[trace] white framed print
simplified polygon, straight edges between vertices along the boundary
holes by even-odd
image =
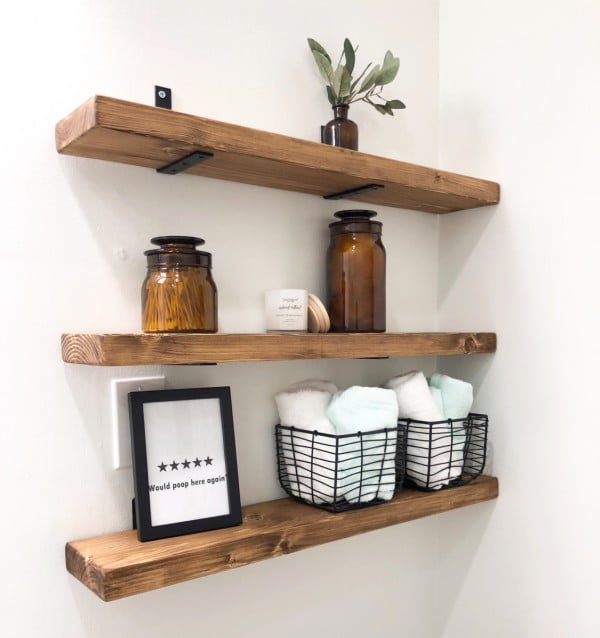
[[[239,525],[242,521],[230,389],[226,387],[133,392],[129,394],[136,523],[139,541],[143,541]]]

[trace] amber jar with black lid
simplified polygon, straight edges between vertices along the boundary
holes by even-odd
[[[206,243],[202,238],[182,236],[163,236],[153,238],[150,242],[160,248],[144,251],[147,258],[147,275],[142,286],[142,328],[144,332],[196,332],[213,333],[217,331],[217,289],[211,273],[212,265],[212,254],[195,248]]]
[[[344,210],[334,213],[339,220],[330,224],[330,243],[327,253],[327,298],[332,332],[386,332],[386,253],[381,239],[382,223],[372,219],[377,213],[371,210]]]

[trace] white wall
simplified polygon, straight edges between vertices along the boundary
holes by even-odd
[[[465,548],[463,557],[472,560],[441,635],[445,637],[597,637],[600,633],[598,576],[600,569],[598,545],[599,501],[597,494],[600,436],[596,414],[600,253],[598,249],[598,154],[600,147],[599,87],[598,80],[600,6],[597,2],[441,0],[441,108],[440,166],[496,179],[502,184],[502,201],[498,208],[443,217],[440,227],[440,329],[471,325],[498,331],[498,353],[488,360],[448,361],[447,369],[479,381],[478,405],[493,415],[494,471],[500,478],[501,493],[483,536]],[[461,525],[480,524],[481,517],[473,508],[461,519]]]
[[[299,286],[323,294],[327,223],[339,205],[308,196],[184,176],[162,177],[149,170],[56,155],[53,144],[53,124],[95,92],[150,103],[155,82],[172,87],[176,109],[314,140],[330,112],[304,39],[309,35],[335,49],[347,34],[360,43],[362,60],[382,56],[387,46],[402,58],[402,68],[392,96],[406,99],[409,109],[399,117],[385,119],[361,105],[351,110],[361,129],[363,150],[431,165],[437,160],[438,4],[435,0],[334,1],[197,3],[178,1],[74,1],[0,4],[2,78],[3,152],[0,156],[4,240],[1,251],[4,297],[0,347],[4,357],[0,438],[3,511],[0,635],[10,637],[152,637],[198,633],[209,636],[398,636],[401,625],[410,636],[439,636],[439,623],[455,594],[447,591],[439,570],[462,574],[467,564],[445,566],[447,527],[457,524],[452,543],[472,547],[492,506],[481,505],[471,527],[463,530],[464,513],[459,512],[403,525],[105,605],[64,571],[63,549],[65,541],[129,527],[131,472],[110,470],[109,378],[157,369],[96,369],[62,364],[58,340],[62,331],[132,331],[139,328],[139,288],[144,275],[143,252],[152,236],[171,233],[203,236],[213,254],[223,330],[248,331],[262,329],[262,292],[272,287]],[[171,387],[227,384],[232,386],[242,497],[245,503],[277,497],[272,432],[275,416],[272,394],[287,383],[318,374],[343,384],[380,382],[393,373],[415,367],[434,368],[435,359],[420,361],[292,362],[164,369]],[[428,329],[436,326],[438,221],[434,216],[380,208],[389,260],[389,329]]]

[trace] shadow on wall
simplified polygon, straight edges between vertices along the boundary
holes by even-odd
[[[496,354],[479,354],[475,356],[470,355],[458,357],[438,357],[438,372],[449,375],[456,378],[468,380],[473,385],[474,395],[473,412],[486,414],[490,417],[490,421],[487,446],[486,464],[483,473],[494,475],[494,448],[493,444],[494,430],[497,424],[492,413],[490,416],[485,402],[481,402],[478,398],[481,389],[485,387],[486,381],[491,372]]]
[[[449,170],[470,173],[470,168],[462,168],[461,163],[466,158],[476,157],[478,166],[490,166],[495,158],[494,151],[493,136],[486,133],[486,118],[491,120],[489,109],[483,107],[477,108],[477,100],[470,94],[459,102],[451,102],[446,99],[440,112],[440,131],[443,131],[445,149],[452,149],[452,155]],[[479,171],[476,176],[484,179],[497,180],[499,175],[488,175]],[[496,134],[496,123],[492,132]],[[463,126],[456,125],[461,122]]]
[[[452,170],[476,175],[484,179],[501,182],[501,202],[504,198],[503,185],[499,174],[485,174],[485,167],[492,164],[495,146],[486,131],[486,111],[477,107],[477,102],[469,97],[458,103],[445,102],[441,114],[440,130],[444,131],[445,148],[453,149],[451,156],[445,156],[446,163],[450,164]],[[491,206],[455,213],[440,218],[439,258],[444,267],[440,269],[438,289],[438,303],[441,321],[454,325],[453,318],[444,315],[443,306],[455,283],[462,280],[466,264],[472,259],[485,258],[477,255],[478,245],[493,224],[500,211],[500,206]],[[465,167],[463,159],[477,156],[477,170],[468,164]],[[453,125],[458,121],[466,124],[460,129]],[[477,298],[472,303],[486,303],[486,299]]]
[[[98,250],[93,254],[74,243],[74,258],[82,265],[94,259],[105,270],[94,284],[105,286],[90,300],[98,306],[90,308],[90,316],[98,319],[103,315],[102,331],[139,330],[140,294],[146,263],[143,252],[151,247],[150,237],[171,234],[194,235],[206,239],[205,250],[213,254],[213,272],[219,293],[219,330],[223,332],[244,332],[263,331],[265,327],[263,294],[265,290],[290,287],[305,288],[325,299],[325,261],[333,212],[345,208],[364,208],[367,204],[351,201],[329,202],[315,196],[188,175],[160,175],[149,169],[80,158],[60,157],[60,167]],[[438,221],[435,216],[377,206],[384,229],[384,241],[387,245],[388,271],[388,330],[431,330],[436,328],[435,288]],[[101,301],[115,296],[121,310],[118,316],[108,316],[107,304]]]
[[[275,394],[291,384],[306,378],[332,379],[341,389],[356,384],[378,386],[392,377],[412,369],[423,369],[428,375],[434,371],[435,357],[425,359],[402,359],[349,361],[345,360],[322,360],[219,364],[215,366],[171,366],[107,367],[64,364],[64,375],[79,416],[79,421],[89,440],[89,462],[103,478],[106,488],[102,492],[103,509],[111,512],[111,529],[90,528],[88,523],[96,517],[82,515],[78,520],[80,526],[68,532],[69,538],[78,538],[130,528],[130,503],[133,496],[132,469],[112,470],[112,433],[110,407],[110,379],[141,376],[166,375],[166,388],[180,388],[230,386],[231,390],[241,497],[243,504],[270,500],[284,495],[278,483],[275,450],[274,427],[278,420],[274,399]],[[89,501],[87,507],[98,507],[97,503]]]
[[[475,395],[474,400],[474,405],[477,406],[477,389],[483,385],[487,377],[496,355],[494,353],[488,354],[467,355],[459,357],[446,356],[438,357],[438,372],[459,378],[468,379],[473,386]]]
[[[441,308],[451,293],[456,282],[462,282],[463,272],[472,259],[483,258],[477,254],[479,241],[481,242],[493,223],[494,218],[498,213],[498,205],[451,213],[452,220],[442,219],[440,224],[439,249],[440,254],[443,258],[444,268],[439,270],[438,295],[438,304]],[[487,303],[487,297],[479,295],[471,300],[473,304]],[[453,318],[441,313],[440,320],[449,324],[454,324]],[[486,327],[478,327],[479,330]],[[489,295],[493,294],[491,289]]]
[[[433,635],[442,637],[456,609],[468,609],[468,603],[462,606],[457,604],[462,594],[463,584],[468,580],[471,569],[476,561],[479,549],[486,541],[486,531],[491,524],[497,504],[496,500],[478,505],[473,508],[465,508],[445,513],[443,517],[443,527],[440,531],[438,551],[437,555],[444,577],[435,579],[430,583],[432,599],[436,600],[434,617],[439,625]],[[488,627],[479,627],[478,636],[492,635]],[[514,636],[524,635],[515,630]],[[490,581],[494,578],[490,573]]]
[[[328,237],[327,222],[333,204],[308,195],[185,175],[157,175],[154,170],[79,158],[61,158],[61,169],[87,223],[103,264],[110,269],[111,290],[98,295],[98,304],[109,295],[119,294],[119,301],[128,308],[129,328],[120,317],[122,329],[139,329],[140,288],[145,274],[146,261],[143,252],[151,247],[150,240],[153,236],[175,234],[200,236],[206,240],[205,250],[213,254],[214,275],[219,291],[220,331],[259,331],[264,329],[263,292],[268,289],[295,286],[324,295],[323,274]],[[302,223],[294,223],[301,213]]]
[[[343,627],[342,618],[352,618],[352,631],[347,635],[380,638],[407,636],[414,638],[439,638],[451,615],[494,511],[494,503],[486,503],[468,508],[368,533],[371,542],[364,543],[365,534],[236,569],[109,603],[108,607],[68,574],[70,594],[78,611],[84,634],[90,638],[110,635],[144,637],[151,625],[154,635],[171,634],[179,618],[195,610],[198,627],[219,627],[218,638],[260,638],[271,634],[294,638],[339,636]],[[424,596],[427,600],[427,613],[419,613]],[[224,603],[232,609],[234,613],[223,613]],[[101,612],[103,623],[95,622]]]

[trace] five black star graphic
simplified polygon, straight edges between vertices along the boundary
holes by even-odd
[[[186,457],[184,461],[178,462],[174,460],[170,463],[166,464],[162,462],[157,466],[160,472],[167,472],[167,467],[171,467],[171,471],[176,471],[180,469],[179,466],[181,465],[183,469],[189,469],[193,462],[193,467],[202,467],[203,460],[206,466],[211,465],[214,459],[208,456],[204,459],[199,459],[197,456],[194,461],[189,461]]]

